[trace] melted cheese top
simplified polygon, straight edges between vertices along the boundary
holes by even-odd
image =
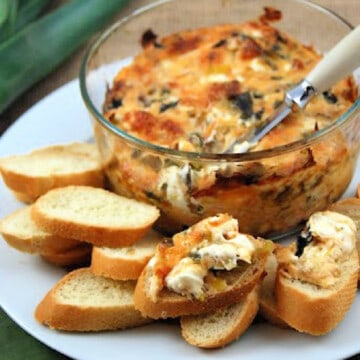
[[[173,246],[164,247],[160,245],[155,256],[148,265],[153,269],[154,278],[157,278],[150,287],[150,292],[153,299],[156,299],[156,295],[162,288],[162,284],[173,291],[189,297],[194,297],[198,299],[203,298],[205,289],[204,282],[209,270],[225,270],[229,271],[237,267],[239,262],[251,263],[255,248],[252,236],[239,234],[237,220],[225,214],[220,214],[203,220],[184,231],[173,236]]]
[[[107,91],[104,107],[104,114],[109,121],[132,135],[161,146],[187,151],[219,153],[226,151],[233,142],[249,132],[263,125],[282,100],[285,92],[305,77],[322,57],[310,46],[304,45],[265,22],[251,21],[241,24],[228,24],[180,32],[158,39],[154,33],[147,41],[143,41],[143,51],[134,58],[133,63],[124,68],[116,75],[112,87]],[[357,96],[351,79],[347,78],[335,86],[328,92],[315,97],[304,111],[292,112],[286,120],[260,142],[255,149],[260,150],[300,139],[328,125],[344,112]]]

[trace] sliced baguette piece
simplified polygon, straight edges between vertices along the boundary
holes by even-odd
[[[280,270],[277,277],[276,284],[277,310],[281,317],[293,328],[301,332],[308,333],[312,335],[322,335],[331,331],[342,321],[353,302],[356,294],[359,262],[357,252],[358,251],[354,251],[344,267],[344,272],[337,284],[331,289],[323,289],[311,284],[288,278]]]
[[[142,237],[148,231],[159,216],[159,211],[156,207],[123,197],[102,189],[85,186],[69,186],[52,190],[39,198],[32,207],[32,217],[39,226],[49,232],[65,237],[70,237],[82,241],[89,242],[95,246],[118,247],[131,245]]]
[[[84,185],[98,187],[104,187],[104,175],[98,151],[96,145],[85,143],[71,143],[73,144],[51,146],[36,150],[28,154],[12,156],[0,159],[0,172],[6,185],[14,192],[16,197],[21,200],[27,202],[35,201],[38,197],[51,189],[71,185]]]
[[[180,321],[182,337],[190,344],[202,348],[217,348],[222,347],[239,338],[252,323],[257,313],[259,304],[259,286],[255,286],[253,290],[248,293],[243,299],[236,303],[208,314],[188,316],[181,317]]]
[[[68,331],[80,331],[84,332],[93,331],[114,330],[139,326],[150,322],[152,320],[144,318],[134,307],[133,300],[133,293],[135,285],[135,281],[117,281],[97,276],[93,274],[89,268],[82,268],[72,271],[66,275],[53,287],[39,304],[35,311],[35,318],[41,323],[48,326],[53,329]]]
[[[358,245],[360,241],[360,198],[354,198],[356,197],[352,198],[348,198],[340,200],[332,204],[329,208],[330,211],[334,211],[340,213],[349,217],[353,220],[356,226],[357,230],[356,235]]]
[[[24,193],[16,191],[12,191],[13,194],[15,198],[21,202],[26,203],[24,204],[29,204],[33,203],[36,199],[36,198],[38,198],[31,195],[26,194],[28,193]]]
[[[126,247],[115,248],[101,247],[93,247],[91,262],[91,269],[94,274],[114,279],[115,280],[137,280],[150,258],[154,255],[156,247],[162,238],[161,234],[152,230],[134,244]]]
[[[347,216],[351,218],[354,222],[356,224],[357,230],[356,236],[357,240],[356,245],[358,253],[360,255],[360,198],[349,198],[343,199],[338,201],[330,206],[329,210],[337,212]],[[359,267],[358,280],[360,286],[360,269]]]
[[[31,206],[28,206],[15,211],[0,221],[0,232],[6,242],[11,246],[22,252],[44,254],[52,254],[65,251],[79,246],[80,242],[76,240],[54,235],[38,227],[31,217]]]
[[[262,281],[260,289],[259,310],[259,314],[266,320],[270,323],[276,326],[283,328],[289,328],[288,324],[281,318],[277,310],[277,307],[275,295],[275,282],[278,266],[276,255],[276,249],[280,249],[280,245],[277,245],[275,251],[268,256],[265,266],[265,270],[266,274]]]
[[[167,318],[173,318],[188,315],[195,315],[209,313],[242,300],[261,280],[264,273],[264,269],[266,258],[264,255],[255,259],[253,264],[245,269],[237,268],[231,271],[226,271],[221,274],[221,281],[226,282],[226,289],[219,291],[213,291],[203,300],[199,300],[185,297],[178,294],[165,288],[161,290],[156,302],[151,297],[148,290],[152,275],[150,269],[146,267],[138,279],[134,295],[135,306],[143,315],[154,319]]]
[[[251,291],[262,279],[267,256],[273,249],[273,244],[268,241],[257,239],[249,235],[239,233],[237,220],[225,213],[203,219],[189,228],[160,243],[157,248],[154,256],[145,267],[138,280],[134,295],[135,306],[144,316],[156,319],[161,318],[172,318],[182,316],[209,313],[239,301]]]
[[[92,248],[90,244],[83,244],[63,252],[45,253],[40,256],[46,261],[54,265],[62,267],[72,267],[87,266],[90,264]]]
[[[332,211],[314,213],[309,219],[305,228],[298,238],[298,244],[294,243],[278,251],[277,256],[279,266],[275,282],[275,291],[277,310],[281,318],[293,328],[299,331],[314,335],[322,335],[331,331],[342,321],[353,302],[356,294],[359,266],[359,259],[356,247],[356,227],[353,221],[348,217]]]

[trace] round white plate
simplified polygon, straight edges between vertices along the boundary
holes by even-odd
[[[290,330],[285,330],[266,324],[253,324],[239,340],[220,350],[206,351],[190,346],[182,339],[178,324],[164,322],[130,330],[89,334],[63,333],[51,330],[35,321],[33,315],[36,306],[51,287],[64,275],[65,271],[47,264],[38,257],[21,253],[7,246],[4,241],[0,241],[0,304],[13,320],[30,334],[52,348],[73,358],[91,360],[123,358],[130,359],[160,359],[165,358],[173,360],[187,358],[206,359],[216,358],[227,359],[289,359],[293,360],[316,359],[338,359],[360,353],[360,294],[358,293],[355,302],[342,323],[331,334],[320,337],[313,337]],[[48,96],[22,116],[0,139],[0,157],[27,152],[41,146],[78,141],[84,141],[90,138],[92,133],[90,121],[82,102],[77,81],[72,81]],[[18,202],[0,180],[0,219],[24,204]],[[354,193],[356,184],[360,182],[360,169],[358,165],[355,177],[346,194],[348,197]]]

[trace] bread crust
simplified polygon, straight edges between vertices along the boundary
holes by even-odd
[[[151,255],[144,257],[140,259],[128,259],[124,257],[120,259],[107,256],[101,251],[101,248],[93,247],[91,259],[91,269],[93,273],[99,276],[103,276],[117,280],[136,280],[140,275],[142,271],[151,257]]]
[[[266,320],[270,323],[276,326],[283,328],[288,328],[289,326],[280,316],[277,310],[275,294],[275,282],[278,266],[276,255],[277,249],[280,249],[280,245],[276,244],[276,249],[275,247],[274,253],[270,254],[267,260],[265,267],[266,274],[262,282],[260,289],[259,310],[259,314]]]
[[[59,302],[56,298],[56,293],[66,281],[70,281],[73,277],[81,275],[81,273],[91,271],[87,268],[83,268],[74,271],[68,274],[57,283],[46,295],[36,308],[35,313],[36,320],[43,324],[48,326],[53,329],[68,331],[83,331],[81,332],[94,331],[113,330],[139,326],[152,321],[143,317],[134,308],[131,304],[126,305],[122,304],[118,306],[80,306],[69,304]]]
[[[347,268],[337,283],[331,289],[323,289],[313,285],[303,283],[297,280],[289,279],[285,274],[283,269],[279,269],[276,279],[275,290],[277,306],[277,310],[281,317],[292,327],[301,332],[305,332],[314,335],[322,335],[327,333],[334,329],[344,317],[354,300],[356,294],[359,262],[357,251],[353,251],[350,258],[347,262]]]
[[[180,321],[182,337],[190,344],[198,347],[211,349],[222,347],[239,338],[251,324],[257,313],[259,305],[259,286],[256,286],[239,302],[219,310],[214,313],[199,315],[181,317]],[[217,316],[226,316],[226,312],[231,312],[233,316],[232,321],[227,322],[226,327],[221,329],[221,332],[214,330],[211,325],[213,325],[220,320],[216,319]],[[204,326],[205,328],[204,322],[210,323],[208,331],[208,337],[203,337],[196,335],[191,327],[203,325],[201,330],[205,331]]]
[[[84,266],[90,263],[91,255],[91,248],[88,244],[84,244],[76,247],[63,252],[45,253],[41,254],[41,257],[46,261],[54,265],[62,267]]]
[[[151,299],[147,291],[149,279],[152,274],[149,266],[145,267],[138,280],[134,294],[134,300],[135,306],[143,315],[154,319],[165,318],[171,318],[188,315],[194,315],[213,312],[218,309],[235,303],[239,301],[251,291],[252,291],[262,278],[264,273],[265,262],[268,254],[264,252],[258,255],[253,263],[244,270],[238,268],[228,271],[223,272],[221,278],[226,280],[228,287],[225,291],[212,292],[207,294],[205,300],[200,300],[192,298],[187,298],[165,288],[160,291],[156,302]]]

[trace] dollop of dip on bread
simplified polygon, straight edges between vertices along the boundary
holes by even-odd
[[[156,254],[148,264],[153,270],[154,275],[150,285],[150,293],[153,301],[164,286],[173,291],[184,296],[203,300],[207,282],[220,289],[226,286],[221,279],[215,278],[209,270],[218,271],[230,271],[241,264],[251,264],[253,256],[256,250],[255,240],[252,236],[239,233],[237,220],[226,214],[220,214],[205,219],[186,230],[175,235],[172,239],[172,244],[165,243],[159,244]]]
[[[347,260],[356,247],[356,225],[352,219],[339,213],[331,211],[315,212],[309,219],[305,228],[300,235],[298,239],[297,244],[293,243],[291,252],[284,252],[280,261],[285,267],[289,277],[319,286],[323,288],[330,288],[335,284],[342,274],[342,263]]]

